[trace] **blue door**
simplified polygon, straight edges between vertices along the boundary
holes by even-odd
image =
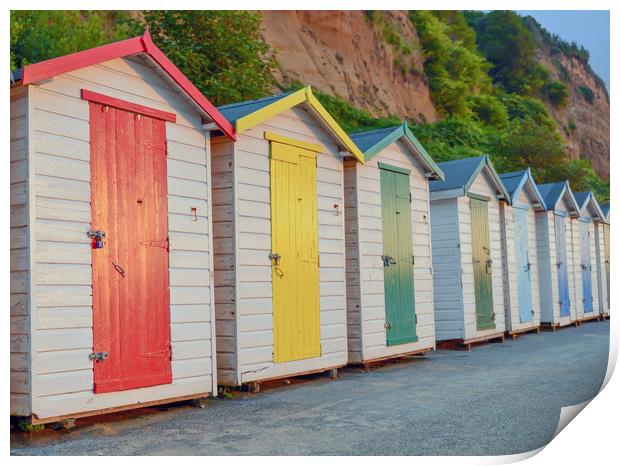
[[[581,263],[583,287],[583,293],[584,313],[588,313],[593,311],[593,302],[592,289],[591,274],[592,266],[591,268],[590,247],[589,222],[580,220],[580,233],[581,255]]]
[[[565,217],[561,215],[555,214],[555,229],[557,266],[558,276],[559,297],[560,311],[560,317],[570,316],[570,302],[568,286],[567,254],[566,247],[566,234]]]
[[[520,322],[528,322],[532,321],[534,312],[532,308],[531,281],[530,271],[531,265],[529,261],[528,222],[528,210],[516,207],[513,209],[514,215],[513,214],[515,230],[517,279]]]

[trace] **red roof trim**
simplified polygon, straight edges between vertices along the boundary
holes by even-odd
[[[176,115],[173,113],[167,112],[150,107],[115,98],[84,89],[81,89],[81,95],[82,99],[117,108],[140,114],[165,121],[176,122]]]
[[[63,73],[90,66],[106,61],[142,53],[147,55],[165,71],[176,84],[180,86],[183,90],[214,122],[231,140],[236,140],[236,133],[233,127],[213,105],[169,59],[163,53],[153,42],[147,30],[144,35],[118,42],[101,46],[33,64],[23,67],[22,84],[26,85],[37,81],[41,81]]]

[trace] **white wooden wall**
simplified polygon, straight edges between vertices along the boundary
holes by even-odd
[[[29,130],[28,119],[28,97],[26,88],[11,89],[10,114],[10,277],[11,281],[10,288],[10,405],[11,415],[28,415],[30,411],[30,321],[28,312],[29,304],[28,296],[30,285],[29,262],[30,223],[28,179],[29,175],[28,164],[28,134]]]
[[[132,60],[118,59],[55,77],[49,82],[31,88],[34,111],[32,115],[34,156],[30,166],[36,171],[34,211],[36,216],[36,263],[33,272],[36,283],[36,306],[31,310],[33,322],[33,412],[41,418],[214,391],[216,380],[213,373],[214,338],[212,324],[212,305],[209,198],[208,179],[209,144],[201,127],[201,116],[150,67]],[[167,124],[169,234],[170,238],[170,285],[172,357],[173,384],[105,394],[94,395],[92,363],[87,357],[92,350],[92,287],[90,242],[86,235],[90,227],[89,104],[79,97],[83,88],[121,99],[175,113],[178,122]],[[192,221],[191,207],[197,207],[198,221]]]
[[[361,336],[361,360],[371,360],[435,347],[435,341],[432,281],[432,266],[430,240],[430,221],[428,179],[424,175],[425,169],[402,141],[396,141],[363,165],[345,168],[345,191],[348,195],[353,187],[357,202],[355,216],[347,226],[347,232],[358,230],[358,253],[348,247],[348,264],[352,265],[354,278],[349,287],[349,314],[361,313],[361,318],[349,317],[349,322],[357,322],[355,326],[349,326],[350,341],[355,341]],[[415,263],[413,268],[415,305],[418,342],[387,347],[384,283],[384,269],[381,257],[383,253],[381,194],[379,161],[411,171],[409,178],[411,195],[412,247]],[[352,261],[358,255],[358,261]],[[359,293],[359,300],[354,298]]]
[[[436,341],[464,338],[463,292],[460,238],[460,222],[456,198],[432,201],[430,205],[431,221],[431,237],[433,272],[433,289],[435,309],[434,313],[436,337]]]
[[[598,282],[598,298],[599,306],[597,310],[601,313],[608,313],[609,309],[609,305],[607,296],[607,283],[605,263],[604,238],[603,227],[603,223],[599,222],[594,223],[595,229],[596,263]]]
[[[532,306],[534,313],[532,321],[520,323],[516,252],[517,252],[515,235],[514,214],[514,207],[501,202],[502,224],[502,253],[504,297],[507,330],[518,330],[540,325],[539,268],[537,246],[536,214],[531,197],[522,189],[517,199],[513,200],[516,206],[527,209],[528,245],[530,265],[531,263],[530,275]]]
[[[468,196],[463,196],[457,199],[460,228],[461,259],[463,292],[464,326],[464,339],[476,338],[503,332],[506,330],[505,321],[503,283],[503,269],[501,247],[501,235],[500,202],[496,197],[495,191],[487,173],[484,169],[477,177],[468,192],[489,197],[488,208],[490,244],[491,248],[492,270],[493,307],[495,314],[495,328],[481,331],[477,330],[473,267],[472,243],[470,210],[470,202]]]
[[[281,377],[302,372],[340,366],[347,363],[344,207],[343,160],[333,137],[325,131],[307,109],[296,107],[248,130],[239,136],[234,148],[233,167],[235,269],[233,274],[235,297],[233,313],[236,320],[236,347],[220,353],[219,358],[225,368],[236,366],[236,381],[221,381],[235,385],[263,379]],[[322,356],[315,358],[273,364],[273,329],[271,264],[268,256],[271,250],[269,155],[269,142],[263,137],[266,130],[291,138],[322,145],[326,152],[317,155],[317,186],[318,198],[320,322]],[[334,204],[339,206],[337,215]],[[232,354],[236,355],[236,361],[232,360]],[[224,313],[217,310],[218,317]],[[224,286],[221,280],[217,285]]]
[[[592,314],[598,314],[600,305],[599,300],[599,271],[597,265],[597,254],[595,237],[596,233],[594,222],[591,221],[588,225],[588,240],[590,252],[591,276],[592,307]]]

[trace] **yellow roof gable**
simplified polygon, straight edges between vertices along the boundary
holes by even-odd
[[[364,163],[364,155],[346,133],[323,106],[314,95],[310,86],[307,86],[255,111],[236,120],[235,125],[236,132],[239,134],[281,113],[302,103],[307,103],[324,125],[340,143],[343,147],[362,163]]]

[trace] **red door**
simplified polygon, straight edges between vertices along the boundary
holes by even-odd
[[[146,113],[138,113],[138,106],[84,91],[83,97],[90,100],[92,231],[104,231],[103,247],[92,249],[94,393],[103,393],[171,383],[170,323],[167,206],[167,177],[165,121],[157,116],[171,116],[151,109],[143,109]]]

